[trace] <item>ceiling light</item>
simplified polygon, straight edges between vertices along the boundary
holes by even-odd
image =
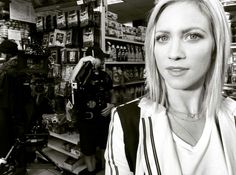
[[[122,3],[125,1],[123,0],[107,0],[107,4],[109,5],[113,4]]]

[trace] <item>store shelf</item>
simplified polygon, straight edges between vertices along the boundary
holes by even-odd
[[[72,171],[69,169],[65,167],[64,163],[65,161],[65,160],[69,157],[59,152],[49,148],[47,148],[42,151],[60,167],[73,173],[74,174],[78,175],[79,173],[80,172],[86,168],[86,165],[85,165],[81,163],[81,165],[80,165]]]
[[[232,43],[231,45],[231,49],[236,49],[236,43]]]
[[[236,49],[236,43],[232,43],[231,45],[231,49]]]
[[[229,11],[228,12],[232,11],[236,11],[236,1],[230,1],[232,2],[225,4],[227,3],[223,3],[223,4],[225,11]]]
[[[69,152],[64,149],[63,144],[64,142],[57,139],[58,140],[54,139],[49,139],[48,142],[48,147],[52,149],[57,151],[66,155],[74,158],[77,159],[80,157],[80,154],[73,154]]]
[[[108,40],[116,41],[128,43],[133,44],[145,45],[144,44],[143,42],[134,41],[123,39],[116,38],[112,37],[105,36],[105,39]]]
[[[132,62],[126,61],[119,61],[121,62],[117,61],[112,61],[108,62],[109,61],[105,62],[105,65],[121,65],[119,64],[126,65],[137,65],[141,64],[142,65],[146,63],[143,61],[135,61],[137,62],[133,61]]]
[[[236,83],[234,84],[224,84],[224,86],[228,87],[232,87],[232,88],[236,87]]]
[[[80,134],[75,132],[71,133],[58,134],[50,131],[49,133],[51,137],[52,136],[65,141],[75,144],[78,144],[80,140],[79,138],[80,136],[78,135]]]
[[[54,4],[49,5],[49,4],[45,6],[44,4],[44,6],[35,8],[35,13],[36,11],[37,15],[45,15],[45,13],[52,12],[56,12],[60,10],[58,9],[67,11],[72,10],[78,10],[81,8],[75,3],[77,2],[73,1],[71,2],[57,3],[56,5]]]
[[[146,82],[143,80],[138,81],[128,82],[121,84],[114,84],[113,87],[127,86],[128,85],[140,84]]]

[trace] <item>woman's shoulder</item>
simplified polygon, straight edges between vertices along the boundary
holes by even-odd
[[[222,100],[221,108],[224,108],[228,110],[233,114],[236,114],[236,101],[233,99],[229,97],[227,97]]]
[[[230,120],[233,120],[233,122],[236,115],[236,101],[233,99],[229,97],[227,97],[223,99],[221,105],[220,110],[225,113],[229,115],[228,116],[232,119]]]

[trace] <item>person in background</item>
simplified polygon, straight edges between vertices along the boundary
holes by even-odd
[[[98,170],[98,163],[104,164],[104,151],[106,147],[109,123],[110,123],[110,115],[111,109],[115,106],[111,103],[112,99],[112,91],[113,85],[112,81],[110,77],[106,72],[102,70],[104,62],[104,60],[108,55],[103,52],[99,47],[89,47],[86,52],[86,56],[80,59],[78,64],[77,64],[72,72],[70,80],[72,83],[77,81],[77,89],[74,94],[75,102],[73,109],[78,119],[78,128],[80,135],[80,145],[81,151],[85,158],[85,162],[87,166],[87,170],[83,174],[94,175]],[[98,162],[96,159],[96,150],[98,146],[101,150],[101,160]]]
[[[0,54],[1,60],[4,60],[0,68],[0,138],[1,142],[0,147],[0,157],[4,158],[10,150],[11,146],[15,144],[17,139],[20,139],[24,137],[25,127],[24,123],[25,121],[24,108],[23,103],[24,105],[23,90],[23,84],[19,78],[21,74],[20,71],[21,67],[19,62],[18,53],[19,55],[18,46],[14,41],[6,39],[1,42],[0,47]],[[17,171],[24,173],[26,172],[26,165],[24,153],[23,149],[19,148],[16,152],[14,157],[13,155],[14,160],[9,160],[16,163]]]
[[[14,141],[14,139],[12,138],[15,133],[12,133],[11,127],[13,124],[12,120],[13,114],[13,110],[15,107],[15,101],[14,97],[15,93],[14,92],[16,87],[14,87],[14,79],[16,71],[18,65],[17,58],[18,49],[17,48],[17,44],[10,40],[4,40],[0,45],[0,52],[2,60],[4,60],[0,68],[0,121],[0,139],[2,142],[2,144],[0,144],[0,155],[1,157],[5,157],[10,148]]]
[[[105,154],[106,164],[106,175],[114,174],[129,175],[133,174],[140,175],[147,174],[180,175],[184,174],[193,175],[232,175],[236,174],[236,129],[235,125],[236,107],[236,102],[229,98],[222,97],[222,88],[228,60],[230,56],[231,34],[225,13],[220,0],[158,0],[151,13],[148,23],[145,42],[146,80],[147,92],[146,96],[136,102],[140,110],[137,131],[137,149],[135,150],[135,158],[131,159],[127,148],[133,146],[124,141],[133,138],[125,138],[132,132],[134,127],[125,126],[121,112],[122,107],[118,107],[113,111],[109,131],[107,147]],[[136,117],[130,114],[126,116],[130,121]],[[123,105],[128,108],[131,103]]]

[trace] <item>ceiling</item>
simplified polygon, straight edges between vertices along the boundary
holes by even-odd
[[[130,22],[136,20],[146,20],[148,16],[151,9],[153,8],[154,4],[154,0],[123,0],[126,2],[117,4],[110,5],[108,6],[108,10],[117,14],[118,14],[118,21],[122,23]]]

